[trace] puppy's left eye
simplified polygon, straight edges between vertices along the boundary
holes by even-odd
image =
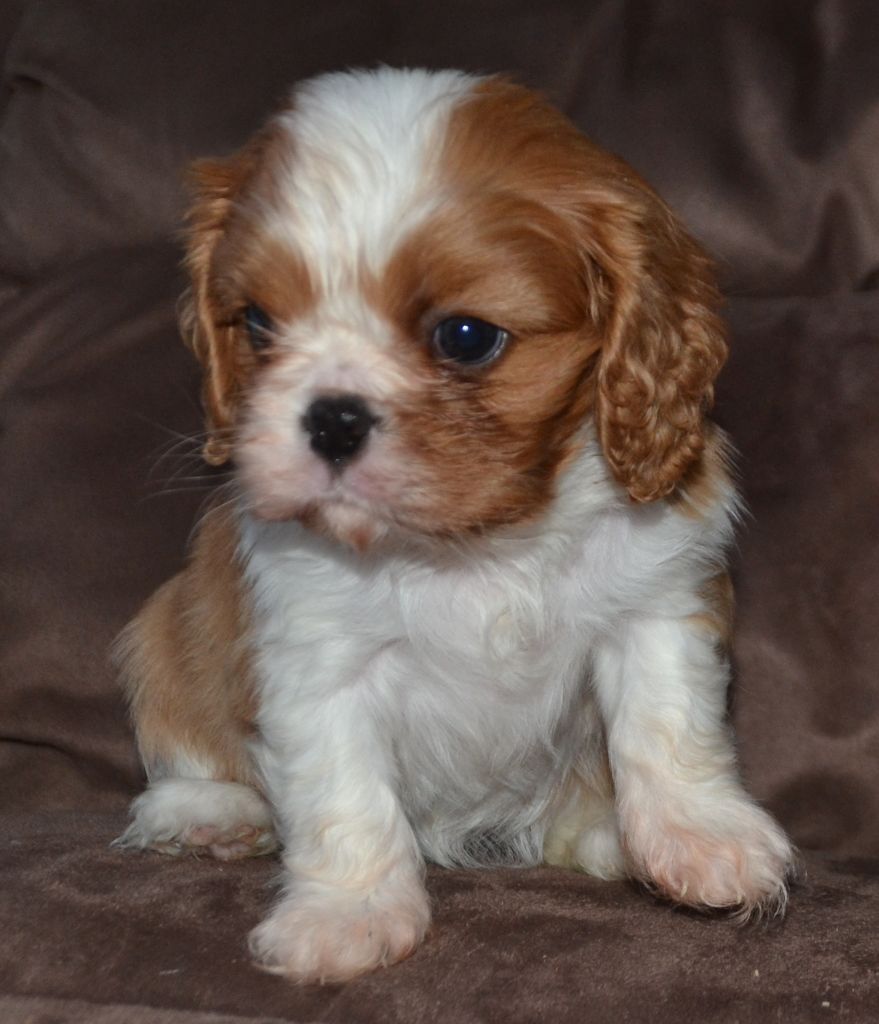
[[[250,343],[254,349],[259,350],[268,348],[272,342],[271,334],[274,328],[273,319],[259,306],[251,302],[244,310],[244,322],[248,332]]]
[[[501,353],[509,338],[508,332],[498,326],[475,317],[455,316],[441,321],[434,330],[432,341],[435,351],[441,358],[472,367],[484,365],[492,361]]]

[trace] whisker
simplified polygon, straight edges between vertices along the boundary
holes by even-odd
[[[186,474],[181,470],[181,471],[165,478],[151,480],[150,483],[155,484],[155,493],[167,492],[168,488],[175,486],[185,487],[188,485],[193,485],[214,487],[217,482],[216,478],[200,473],[190,474]]]
[[[208,481],[200,483],[177,487],[165,487],[156,490],[144,496],[142,502],[152,501],[162,498],[182,495],[187,494],[196,494],[208,492],[208,497],[216,489],[212,482]]]
[[[222,484],[206,497],[199,507],[187,540],[187,546],[191,546],[195,534],[198,529],[208,518],[224,511],[237,504],[239,499],[239,492],[237,481],[233,478]],[[225,490],[230,495],[224,500],[219,500]]]
[[[215,489],[228,473],[221,473],[204,462],[202,453],[205,442],[210,436],[231,437],[234,431],[230,428],[218,430],[184,433],[166,425],[139,414],[135,417],[166,436],[166,440],[159,444],[149,455],[149,464],[144,482],[149,492],[146,499],[152,499],[160,495],[177,495]]]

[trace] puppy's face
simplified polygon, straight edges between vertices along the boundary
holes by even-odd
[[[247,148],[228,162],[199,165],[188,260],[194,282],[183,322],[205,369],[205,397],[211,435],[205,456],[216,464],[233,457],[252,513],[267,519],[299,519],[361,549],[391,529],[445,537],[528,521],[544,511],[591,418],[614,476],[636,501],[652,500],[670,493],[701,455],[703,417],[724,352],[707,263],[655,195],[620,162],[592,146],[564,118],[533,95],[503,81],[442,74],[384,71],[326,77],[307,84]]]

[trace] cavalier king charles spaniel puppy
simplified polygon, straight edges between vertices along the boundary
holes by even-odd
[[[724,435],[705,418],[726,350],[710,262],[659,198],[626,164],[595,146],[543,99],[503,78],[385,68],[327,75],[306,82],[239,153],[195,166],[187,261],[191,282],[181,315],[184,335],[203,367],[207,463],[234,467],[234,498],[203,517],[186,567],[150,599],[119,640],[118,656],[150,785],[135,801],[122,845],[230,859],[282,850],[285,886],[275,906],[250,937],[253,954],[264,966],[297,981],[340,981],[408,956],[424,937],[431,919],[424,865],[549,864],[579,869],[602,879],[634,878],[674,903],[750,914],[782,911],[794,853],[784,833],[742,788],[726,714],[731,592],[724,562],[739,508]]]

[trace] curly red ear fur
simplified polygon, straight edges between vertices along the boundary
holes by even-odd
[[[538,96],[502,79],[491,79],[474,92],[480,113],[469,122],[476,128],[476,144],[467,147],[467,172],[473,177],[480,169],[491,185],[532,195],[566,220],[576,235],[585,308],[602,341],[594,386],[594,414],[600,441],[613,474],[635,501],[647,502],[669,495],[699,458],[704,445],[704,417],[713,400],[713,383],[727,355],[723,326],[715,312],[720,303],[710,262],[654,191],[622,161],[587,140],[572,123]],[[456,144],[467,137],[459,123]]]
[[[205,461],[212,465],[221,465],[230,458],[229,432],[231,424],[231,372],[225,352],[228,347],[224,329],[216,324],[210,308],[209,281],[213,254],[217,243],[221,237],[231,204],[235,182],[232,165],[218,162],[199,161],[190,168],[190,178],[195,196],[188,217],[186,266],[192,283],[182,298],[179,310],[179,324],[183,338],[203,367],[202,399],[207,423],[207,438],[202,451]]]
[[[720,302],[710,261],[650,188],[628,173],[611,200],[590,210],[590,254],[603,270],[612,298],[597,375],[595,414],[599,437],[612,472],[636,502],[649,502],[669,495],[700,456],[704,446],[704,416],[713,403],[713,383],[727,355],[723,324],[715,312]]]
[[[231,456],[231,433],[238,387],[238,370],[235,357],[235,326],[219,321],[214,312],[210,285],[216,248],[225,233],[236,200],[255,174],[268,140],[266,132],[255,137],[242,151],[225,160],[201,160],[191,166],[189,176],[194,198],[188,214],[186,266],[192,283],[181,301],[179,320],[182,336],[204,368],[202,397],[207,423],[207,439],[201,454],[210,465],[222,465]]]

